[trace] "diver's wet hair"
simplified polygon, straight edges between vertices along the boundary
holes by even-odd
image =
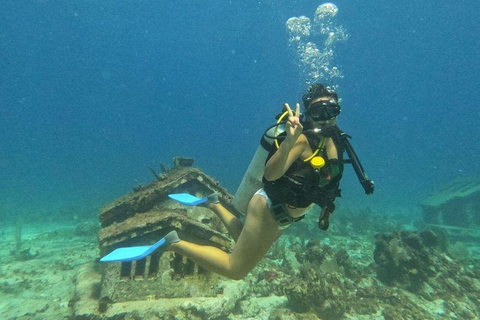
[[[311,102],[317,98],[321,97],[325,97],[325,96],[334,98],[338,103],[338,96],[336,92],[330,87],[326,86],[325,88],[323,84],[312,84],[308,89],[307,93],[304,94],[302,98],[304,106],[307,107],[311,104]]]

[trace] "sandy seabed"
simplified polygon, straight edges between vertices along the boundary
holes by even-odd
[[[76,278],[82,266],[98,260],[99,256],[96,220],[75,220],[70,222],[48,223],[41,224],[32,222],[25,223],[22,227],[21,248],[17,251],[18,229],[14,222],[0,227],[0,238],[2,245],[0,249],[0,320],[17,319],[71,319],[73,315],[73,308]],[[239,313],[230,315],[229,319],[256,319],[263,309],[285,308],[286,298],[273,296],[267,297],[259,297],[253,295],[244,298],[240,305]],[[397,290],[405,299],[405,305],[416,305],[431,315],[431,319],[461,319],[456,316],[445,314],[445,301],[439,300],[427,301],[407,292]],[[348,247],[357,247],[360,242],[363,249],[357,254],[350,250],[351,259],[359,263],[363,263],[357,256],[370,257],[374,247],[372,241],[367,239],[361,240],[341,237],[332,242]],[[369,315],[345,314],[343,319],[381,320],[386,318],[377,312]],[[318,317],[298,314],[293,319],[318,319]],[[458,306],[464,306],[469,299],[465,297],[454,303]],[[472,256],[478,256],[480,251],[470,249]],[[272,262],[267,258],[261,263],[265,266]],[[472,284],[479,284],[478,280],[471,278]],[[479,310],[475,308],[470,314],[476,314]],[[252,277],[259,277],[257,269]],[[379,310],[385,304],[378,303]],[[254,303],[262,303],[255,308]],[[270,314],[264,319],[271,319]],[[21,251],[29,253],[21,255]],[[473,319],[471,316],[463,319]]]
[[[0,237],[2,245],[0,249],[0,315],[1,320],[12,319],[68,319],[72,313],[70,302],[73,296],[75,287],[74,282],[79,266],[98,258],[98,244],[96,232],[85,232],[80,235],[77,227],[83,222],[73,221],[69,223],[64,222],[60,223],[36,224],[25,223],[22,227],[21,245],[20,252],[28,249],[32,259],[22,260],[21,254],[15,254],[17,241],[16,239],[17,227],[13,224],[0,227]]]

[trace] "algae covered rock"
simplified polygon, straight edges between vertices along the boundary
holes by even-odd
[[[402,287],[410,291],[419,291],[427,281],[429,277],[433,277],[435,274],[434,262],[431,258],[431,254],[435,249],[438,242],[433,232],[425,232],[421,233],[409,232],[399,232],[391,234],[378,234],[376,237],[376,247],[374,253],[374,259],[377,265],[377,276],[384,284]]]
[[[293,311],[303,313],[312,312],[322,319],[341,319],[347,310],[347,301],[346,296],[352,291],[348,289],[354,287],[353,281],[344,277],[344,266],[348,260],[348,256],[346,252],[336,253],[330,246],[322,246],[314,240],[310,240],[307,244],[305,250],[297,253],[297,260],[303,264],[298,274],[290,279],[285,285],[284,291],[289,301],[289,306]]]

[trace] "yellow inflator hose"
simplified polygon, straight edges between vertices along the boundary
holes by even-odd
[[[318,146],[315,152],[309,157],[302,161],[306,162],[310,161],[312,166],[316,169],[320,169],[321,168],[325,165],[325,161],[322,157],[318,156],[316,156],[319,152],[325,148],[326,142],[326,138],[322,137],[320,141]],[[274,139],[275,145],[277,149],[279,148],[279,144],[277,138],[276,139],[277,135],[278,126],[276,126],[274,132]],[[285,111],[279,118],[277,121],[277,124],[280,124],[283,119],[288,113],[288,111]]]

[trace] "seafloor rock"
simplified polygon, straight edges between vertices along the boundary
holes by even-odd
[[[288,298],[290,307],[293,311],[302,313],[312,311],[323,319],[340,319],[347,310],[347,300],[342,297],[347,290],[344,289],[348,286],[349,280],[344,278],[341,274],[331,273],[323,273],[313,265],[306,264],[301,268],[299,276],[291,279],[285,285],[285,292]]]
[[[477,305],[480,300],[480,282],[477,267],[463,265],[450,257],[445,253],[438,250],[436,246],[439,242],[435,240],[435,234],[430,231],[420,233],[406,232],[377,236],[377,244],[374,256],[377,267],[377,276],[383,283],[416,292],[416,296],[428,301],[433,302],[441,300],[445,302],[442,308],[445,315],[453,315],[445,318],[478,319],[479,314]]]
[[[302,263],[309,262],[316,265],[324,272],[339,272],[346,275],[347,277],[356,278],[361,277],[359,268],[352,263],[346,250],[339,250],[337,253],[334,249],[327,245],[321,246],[316,240],[310,240],[306,245],[306,250],[299,251],[296,255],[298,262]]]
[[[302,265],[298,275],[287,280],[284,284],[284,291],[289,301],[289,305],[292,310],[296,312],[307,312],[312,311],[317,315],[323,319],[340,319],[347,310],[347,300],[343,298],[347,294],[349,288],[353,288],[354,284],[351,279],[345,278],[344,274],[348,259],[347,253],[336,254],[334,250],[328,246],[320,246],[315,240],[310,240],[306,246],[306,250],[297,253],[297,259]]]
[[[434,262],[431,257],[432,252],[438,243],[433,232],[424,232],[420,234],[412,232],[401,232],[388,235],[384,234],[377,234],[376,248],[374,252],[374,259],[377,265],[377,277],[384,283],[388,285],[397,285],[411,291],[416,291],[420,290],[430,277],[435,276]]]
[[[436,307],[435,302],[428,302],[428,306],[424,299],[396,287],[386,286],[374,277],[375,271],[368,265],[357,265],[354,269],[351,265],[350,256],[343,250],[336,251],[327,245],[321,246],[315,241],[310,241],[304,249],[297,251],[297,259],[303,264],[294,276],[285,277],[283,284],[285,294],[288,299],[288,308],[295,313],[295,316],[308,315],[308,319],[314,317],[331,320],[340,319],[351,319],[350,315],[362,315],[380,319],[383,314],[384,319],[398,320],[403,319],[436,319],[431,313],[432,305]],[[467,310],[476,310],[472,305],[468,304]],[[382,315],[381,310],[388,308]],[[276,319],[283,319],[281,316]]]

